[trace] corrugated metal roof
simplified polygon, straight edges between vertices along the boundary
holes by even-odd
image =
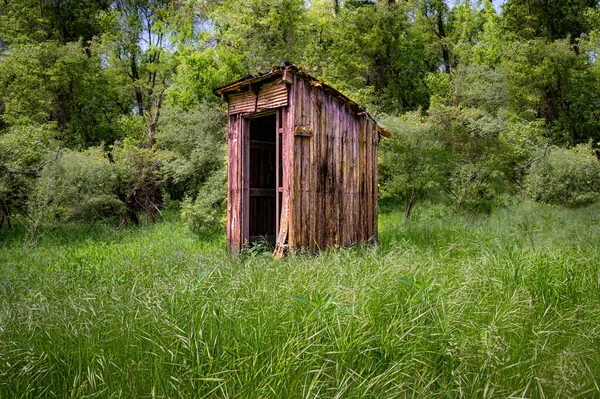
[[[300,67],[293,65],[285,65],[281,66],[276,66],[266,72],[253,75],[247,75],[237,80],[217,88],[212,91],[218,96],[231,95],[237,92],[247,84],[257,83],[270,78],[275,75],[283,75],[285,71],[290,71],[297,76],[310,82],[315,86],[319,87],[338,100],[348,105],[359,114],[365,114],[376,123],[375,119],[370,115],[366,109],[350,99],[346,96],[334,88],[320,81],[316,78],[306,73]],[[391,137],[391,131],[384,126],[377,124],[379,134],[386,137]]]

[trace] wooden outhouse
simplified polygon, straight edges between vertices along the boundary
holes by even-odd
[[[291,248],[316,250],[333,246],[349,246],[356,243],[377,240],[378,158],[379,135],[390,136],[389,130],[377,124],[365,110],[336,90],[305,73],[295,66],[282,66],[260,75],[248,76],[219,88],[214,92],[228,102],[228,166],[227,245],[230,250],[237,252],[257,241],[266,240],[276,244],[276,252]]]

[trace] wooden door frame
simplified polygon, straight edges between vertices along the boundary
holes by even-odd
[[[250,240],[249,229],[250,213],[249,215],[250,195],[250,120],[272,115],[276,115],[275,135],[275,146],[276,150],[275,159],[276,164],[275,187],[275,221],[275,237],[277,238],[279,232],[280,216],[280,200],[282,193],[279,189],[280,169],[281,146],[280,137],[283,130],[280,126],[282,125],[282,108],[280,107],[259,112],[243,115],[242,133],[243,141],[243,170],[242,177],[243,181],[242,188],[242,195],[243,203],[242,207],[243,219],[242,242],[247,245],[251,245]]]

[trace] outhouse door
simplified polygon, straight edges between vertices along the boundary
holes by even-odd
[[[247,198],[244,198],[247,208],[248,222],[247,227],[248,231],[244,232],[251,246],[256,242],[267,241],[274,245],[279,228],[279,224],[282,188],[281,159],[281,108],[267,113],[256,114],[247,117],[247,123],[244,124],[247,130],[248,148],[245,166],[248,173],[248,183]]]

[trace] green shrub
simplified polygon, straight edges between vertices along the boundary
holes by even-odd
[[[101,147],[94,147],[82,152],[67,150],[62,151],[55,161],[46,164],[37,182],[29,204],[30,214],[33,221],[30,230],[32,240],[41,227],[50,227],[57,224],[75,220],[92,220],[113,217],[122,213],[123,205],[115,194],[118,172],[114,165],[109,162]]]
[[[218,230],[223,227],[224,215],[226,200],[226,174],[224,168],[212,174],[200,188],[198,194],[194,200],[189,197],[184,198],[181,208],[181,215],[182,219],[188,228],[194,232],[201,233]]]
[[[165,109],[157,137],[159,146],[168,156],[163,160],[162,169],[166,184],[165,188],[174,199],[179,200],[186,196],[196,197],[198,191],[214,172],[224,168],[226,153],[225,141],[226,137],[225,129],[226,123],[225,115],[220,108],[210,104],[201,104],[193,110],[186,110],[176,107]]]
[[[526,180],[526,193],[534,200],[552,204],[567,206],[576,206],[592,202],[600,198],[600,163],[594,154],[590,144],[578,146],[568,149],[553,147],[537,162],[532,165]]]
[[[153,219],[162,206],[162,190],[163,178],[160,172],[161,160],[159,154],[152,149],[140,147],[126,140],[124,144],[117,142],[110,153],[106,154],[102,146],[93,147],[81,152],[66,149],[60,152],[56,159],[51,159],[44,167],[36,183],[29,201],[29,211],[32,222],[30,228],[31,240],[35,241],[40,229],[55,228],[58,224],[73,221],[91,221],[103,219],[112,219],[139,224],[138,215],[141,211]]]
[[[392,138],[381,143],[380,168],[382,187],[382,196],[404,201],[405,205],[405,220],[409,218],[413,207],[418,197],[424,189],[438,187],[443,171],[447,168],[448,157],[442,146],[440,141],[430,123],[418,112],[410,112],[399,118],[393,117],[388,117],[383,121],[393,132]]]

